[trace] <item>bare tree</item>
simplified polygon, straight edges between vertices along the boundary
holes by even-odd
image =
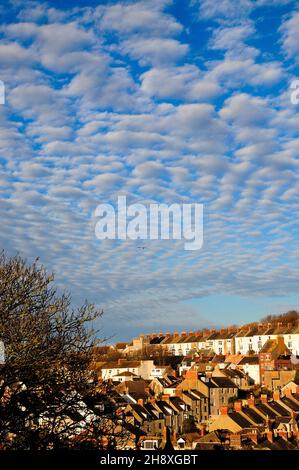
[[[87,302],[77,309],[71,307],[71,297],[67,294],[59,294],[53,283],[53,275],[49,275],[37,261],[30,265],[19,257],[8,257],[3,252],[0,256],[0,337],[5,347],[5,363],[0,368],[0,444],[2,448],[23,449],[65,448],[83,446],[96,447],[107,446],[122,436],[121,417],[116,415],[117,403],[111,399],[109,384],[101,383],[91,365],[93,349],[97,343],[93,323],[102,316],[103,312]]]

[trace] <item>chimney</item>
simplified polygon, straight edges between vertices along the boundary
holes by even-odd
[[[247,401],[249,408],[253,408],[255,405],[255,399],[252,395],[251,397],[247,399]]]
[[[281,391],[277,390],[273,392],[273,400],[276,401],[280,400],[280,392]]]
[[[137,404],[142,405],[140,406],[144,406],[144,400],[140,398],[139,400],[138,398]]]
[[[170,337],[171,335],[170,331],[169,333],[168,331],[165,335],[166,337]]]
[[[228,415],[228,410],[230,408],[226,405],[224,405],[220,407],[220,414],[223,415]]]
[[[168,404],[170,400],[170,395],[166,394],[163,394],[162,396],[162,400],[167,402]]]
[[[185,332],[181,332],[181,336],[184,337],[188,336],[187,335],[187,333]]]
[[[268,440],[272,443],[273,443],[273,433],[272,431],[268,431],[266,434]]]
[[[261,394],[260,398],[262,403],[267,403],[268,401],[268,399],[267,394]]]
[[[204,423],[200,423],[199,428],[200,435],[202,438],[205,434],[206,436],[206,425]]]
[[[235,401],[234,404],[234,409],[237,413],[238,412],[242,411],[242,401]]]

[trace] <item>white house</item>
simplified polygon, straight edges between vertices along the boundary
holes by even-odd
[[[246,356],[241,359],[241,360],[237,365],[238,368],[242,369],[244,373],[245,373],[251,378],[255,385],[260,383],[260,372],[259,361],[257,356]]]
[[[102,376],[104,380],[114,379],[120,375],[125,372],[129,372],[133,374],[146,380],[150,380],[152,371],[155,367],[153,360],[129,361],[124,359],[120,359],[116,362],[105,363],[101,368]]]

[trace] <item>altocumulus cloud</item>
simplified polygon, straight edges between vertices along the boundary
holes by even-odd
[[[119,337],[148,329],[196,328],[209,322],[204,313],[181,302],[218,293],[247,296],[293,295],[298,287],[298,215],[299,209],[298,174],[298,109],[288,100],[287,85],[295,75],[298,62],[298,2],[258,0],[192,1],[181,16],[179,1],[119,1],[91,6],[70,6],[62,11],[58,2],[6,2],[1,27],[0,78],[5,81],[7,94],[6,106],[0,106],[0,138],[1,158],[0,181],[1,245],[12,253],[16,251],[30,259],[37,257],[55,272],[60,287],[70,289],[77,303],[86,297],[106,308],[106,333],[114,333]],[[138,250],[136,242],[98,241],[94,235],[94,208],[101,202],[115,202],[118,194],[126,195],[129,202],[205,203],[204,247],[198,252],[185,252],[180,241],[146,242],[146,250]],[[269,6],[280,20],[271,29],[271,42],[262,40],[270,29],[256,18],[266,17]]]

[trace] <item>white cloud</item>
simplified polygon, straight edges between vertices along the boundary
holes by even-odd
[[[147,35],[155,35],[166,36],[176,34],[182,30],[182,26],[171,16],[163,12],[164,2],[141,1],[127,4],[123,3],[119,3],[115,5],[103,6],[98,7],[97,11],[100,16],[100,28],[110,31],[115,31],[120,34],[137,33],[141,33]]]
[[[212,0],[199,0],[199,11],[200,17],[207,19],[216,19],[235,20],[239,21],[243,18],[247,18],[250,13],[252,9],[253,5],[251,0],[223,0],[220,2],[215,2]]]
[[[188,51],[188,45],[180,43],[180,42],[174,39],[164,38],[146,38],[132,37],[131,39],[124,42],[123,47],[124,51],[128,53],[132,57],[137,60],[143,65],[147,64],[160,65],[176,62],[184,57]]]
[[[297,292],[298,274],[292,259],[297,236],[294,224],[298,216],[298,112],[290,104],[287,92],[278,95],[276,85],[286,78],[286,88],[290,78],[287,67],[257,49],[262,39],[253,32],[261,28],[249,15],[252,10],[251,2],[201,2],[201,13],[207,21],[199,25],[207,28],[206,43],[198,44],[193,34],[174,17],[170,2],[148,0],[144,2],[121,2],[95,7],[76,7],[57,11],[44,4],[28,3],[16,6],[19,13],[1,28],[3,68],[0,63],[1,79],[8,77],[7,106],[0,106],[1,194],[0,215],[3,229],[0,234],[1,246],[30,258],[40,255],[42,261],[57,273],[57,282],[61,288],[70,287],[77,302],[86,297],[106,307],[108,320],[121,329],[160,323],[161,311],[164,315],[163,325],[182,324],[170,312],[183,316],[182,300],[222,292],[241,295],[273,295],[273,285],[277,293]],[[192,254],[184,252],[179,242],[164,244],[157,242],[146,243],[146,250],[136,250],[135,243],[99,242],[94,235],[93,211],[99,202],[115,201],[118,193],[125,194],[133,201],[205,202],[205,242],[203,250]],[[286,53],[296,58],[295,29],[290,21],[295,14],[286,20],[282,30]],[[188,310],[186,317],[192,325],[197,323]],[[254,47],[245,43],[254,40]]]
[[[221,89],[216,81],[207,79],[204,75],[196,66],[189,64],[179,67],[174,67],[152,68],[141,75],[142,83],[141,89],[148,95],[163,99],[168,98],[184,99],[190,101],[207,101],[221,93]]]
[[[293,58],[297,64],[299,61],[299,12],[294,12],[289,19],[284,22],[281,27],[283,46],[284,50],[289,58]]]

